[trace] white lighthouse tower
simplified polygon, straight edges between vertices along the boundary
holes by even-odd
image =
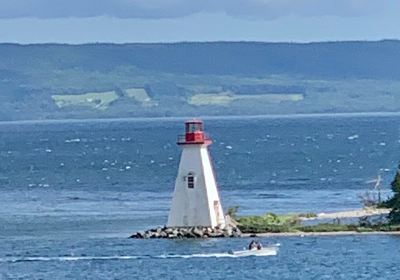
[[[218,226],[222,229],[225,225],[225,220],[217,188],[214,171],[210,158],[208,147],[212,142],[210,138],[204,133],[203,126],[203,122],[199,120],[194,120],[185,122],[185,135],[178,136],[178,145],[181,145],[183,149],[180,162],[178,174],[176,180],[171,209],[169,214],[167,227],[209,227],[214,228]]]

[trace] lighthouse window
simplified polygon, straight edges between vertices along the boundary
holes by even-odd
[[[203,130],[202,125],[201,123],[188,123],[186,128],[186,132],[189,133],[193,133],[198,131],[202,131]]]
[[[190,174],[189,174],[187,178],[188,189],[189,188],[194,188],[194,176]]]

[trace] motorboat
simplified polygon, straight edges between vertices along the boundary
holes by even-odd
[[[269,245],[261,248],[259,249],[255,248],[250,250],[246,249],[248,250],[235,251],[231,250],[228,252],[230,255],[239,256],[243,256],[241,257],[248,256],[272,256],[277,255],[279,248],[280,244],[279,243],[277,244]]]

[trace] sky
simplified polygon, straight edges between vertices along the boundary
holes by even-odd
[[[77,44],[82,43],[105,42],[121,43],[132,42],[169,42],[192,41],[252,41],[275,42],[303,42],[326,41],[400,39],[400,0],[0,0],[0,42],[31,43],[44,43],[48,42]]]

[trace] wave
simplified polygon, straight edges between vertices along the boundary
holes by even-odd
[[[7,263],[30,262],[62,262],[85,261],[91,261],[124,260],[147,259],[179,259],[202,258],[236,258],[249,257],[247,256],[240,256],[234,255],[227,253],[210,253],[208,254],[191,254],[187,255],[175,254],[167,254],[151,256],[152,255],[136,255],[114,256],[67,256],[45,257],[10,257],[0,258],[0,263]],[[261,257],[264,255],[254,255],[257,257]]]
[[[122,260],[137,259],[140,257],[138,256],[75,256],[59,256],[55,257],[20,257],[22,258],[14,257],[0,258],[0,262],[6,262],[10,263],[21,262],[39,262],[60,261],[77,261],[98,260]]]

